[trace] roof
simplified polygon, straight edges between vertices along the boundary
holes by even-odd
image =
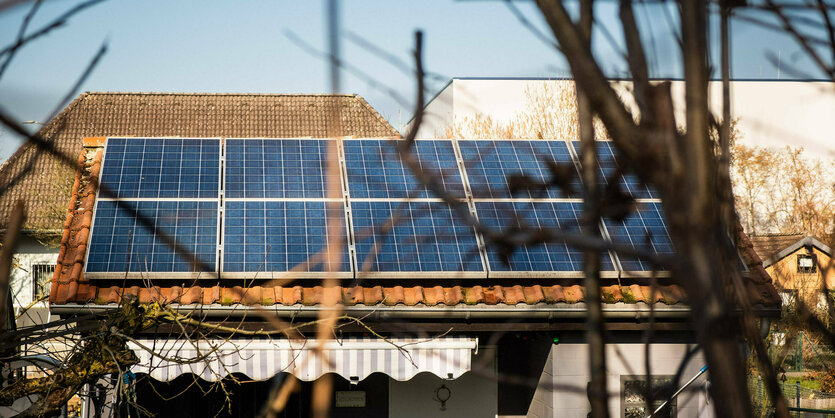
[[[138,296],[140,302],[163,301],[185,305],[213,305],[313,306],[321,303],[326,292],[337,292],[345,306],[397,305],[431,307],[464,305],[481,306],[545,305],[581,303],[585,301],[585,292],[580,280],[556,284],[527,279],[507,285],[469,281],[467,285],[441,280],[427,280],[417,285],[360,285],[325,289],[311,281],[297,281],[290,286],[275,284],[267,280],[253,281],[252,287],[242,288],[239,281],[229,282],[211,280],[187,283],[168,281],[157,281],[154,286],[145,286],[140,280],[111,282],[83,278],[83,265],[87,248],[96,194],[95,182],[101,169],[103,151],[99,142],[89,141],[92,146],[80,155],[79,164],[82,168],[76,175],[63,233],[56,271],[53,277],[50,301],[53,305],[86,304],[106,305],[119,303],[126,294]],[[624,282],[601,287],[602,299],[606,304],[662,303],[670,305],[686,303],[685,293],[679,285],[660,285],[656,293],[645,283]],[[752,303],[764,306],[779,306],[780,299],[752,246],[739,226],[739,249],[751,273],[745,284]]]
[[[59,152],[73,159],[82,151],[82,138],[87,137],[114,136],[192,137],[254,137],[269,138],[292,137],[328,137],[330,100],[335,100],[341,112],[342,136],[375,137],[398,137],[399,133],[359,95],[164,93],[88,92],[82,94],[42,128],[39,134],[53,143]],[[75,170],[63,165],[56,159],[39,152],[35,146],[27,143],[20,147],[0,168],[0,189],[16,183],[0,197],[0,224],[4,225],[17,199],[26,201],[27,217],[26,229],[60,231]]]
[[[831,248],[816,238],[815,237],[802,234],[765,234],[767,235],[752,236],[751,240],[757,253],[763,260],[763,266],[767,267],[771,265],[801,248],[809,246],[814,247],[831,256],[832,252]]]

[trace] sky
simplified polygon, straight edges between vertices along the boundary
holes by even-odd
[[[110,0],[84,11],[65,25],[21,49],[0,81],[0,106],[21,121],[44,122],[69,91],[102,44],[107,43],[107,52],[76,94],[85,91],[240,92],[267,93],[330,93],[327,64],[324,58],[293,41],[298,37],[318,51],[326,50],[326,27],[323,1]],[[568,77],[567,66],[552,45],[532,35],[531,27],[521,24],[503,1],[453,1],[427,0],[422,2],[353,0],[341,3],[341,59],[363,74],[343,70],[340,92],[360,94],[398,129],[410,119],[415,93],[415,78],[382,55],[355,41],[359,38],[411,65],[415,30],[424,31],[424,67],[438,76],[429,80],[429,96],[440,90],[451,77]],[[740,21],[733,26],[733,78],[756,79],[791,78],[766,56],[769,51],[814,77],[819,76],[790,38]],[[677,23],[657,5],[637,13],[650,50],[652,77],[681,78],[676,45],[669,29]],[[609,76],[627,76],[620,52],[615,2],[602,2],[597,12],[600,23],[614,38],[610,43],[601,31],[596,32],[595,52]],[[0,13],[0,45],[14,43],[19,26],[31,5],[25,4]],[[30,25],[30,33],[78,3],[70,0],[45,1]],[[5,160],[20,145],[20,138],[0,128],[0,160]],[[549,33],[531,1],[513,3],[542,33]]]

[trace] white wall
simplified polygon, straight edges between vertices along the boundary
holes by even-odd
[[[554,366],[553,364],[554,352],[553,348],[549,353],[541,376],[530,405],[527,417],[532,418],[541,418],[554,417],[554,392],[552,386],[554,379]]]
[[[498,409],[497,401],[498,393],[498,387],[495,377],[489,377],[469,371],[457,379],[453,380],[442,379],[430,373],[421,373],[409,380],[402,382],[390,379],[389,398],[389,416],[401,418],[421,418],[496,417]],[[496,375],[496,362],[495,349],[480,347],[478,356],[474,356],[473,364],[479,363],[488,374]],[[435,389],[444,384],[450,391],[450,396],[446,404],[446,411],[441,411],[439,402],[434,401]],[[486,359],[486,363],[480,363]]]
[[[781,81],[733,81],[731,85],[732,103],[732,115],[739,120],[738,127],[742,135],[742,141],[748,144],[764,146],[803,146],[810,152],[835,159],[835,83],[827,82]],[[426,119],[419,132],[419,137],[433,138],[444,132],[445,127],[480,113],[491,117],[498,122],[507,121],[526,109],[527,99],[525,93],[526,89],[536,90],[549,83],[574,83],[568,80],[493,79],[454,79],[426,108],[426,112],[433,116]],[[712,82],[710,87],[712,108],[721,115],[721,82]],[[675,81],[673,85],[673,95],[679,103],[683,102],[683,82]]]
[[[443,137],[447,128],[451,127],[454,119],[453,111],[454,101],[454,87],[455,81],[453,80],[450,84],[428,103],[424,110],[423,121],[419,129],[417,136],[419,138],[436,138]],[[406,135],[411,126],[411,122],[404,128],[403,135]]]
[[[15,308],[19,310],[20,308],[28,306],[33,300],[32,264],[49,264],[53,265],[57,264],[58,249],[46,247],[31,238],[25,237],[18,246],[17,251],[14,257],[15,262],[15,266],[12,271],[10,279],[10,285]],[[46,307],[46,303],[40,303],[39,306]]]
[[[553,417],[586,418],[589,408],[586,392],[586,385],[589,380],[587,346],[583,344],[559,344],[553,346],[543,376],[544,378],[550,371],[552,387],[538,387],[528,417]],[[607,349],[607,380],[608,390],[612,395],[609,400],[609,407],[613,417],[621,417],[621,375],[644,375],[644,344],[608,344]],[[650,351],[652,375],[674,375],[688,346],[684,344],[653,344]],[[706,418],[714,416],[707,404],[704,390],[687,390],[677,398],[677,418]],[[703,356],[699,353],[691,359],[682,377],[682,384],[694,376],[705,363]],[[541,401],[547,395],[551,396],[552,414],[547,414],[547,401]],[[690,387],[702,387],[707,379],[705,374]]]

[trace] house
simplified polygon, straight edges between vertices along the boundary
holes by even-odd
[[[823,155],[831,153],[831,142],[819,132],[832,132],[835,128],[835,120],[829,116],[835,113],[835,84],[831,81],[765,80],[731,80],[730,85],[732,112],[740,138],[745,144],[771,147],[802,146],[807,151]],[[563,88],[573,89],[573,81],[569,79],[536,78],[458,77],[451,80],[426,104],[424,120],[418,132],[418,138],[437,138],[450,136],[467,137],[467,123],[480,118],[488,118],[500,125],[511,123],[521,114],[542,111],[536,107],[544,101],[555,99]],[[716,114],[721,114],[721,82],[712,80],[709,84],[710,104]],[[680,80],[668,80],[671,84],[671,92],[675,101],[683,104],[684,82]],[[612,80],[613,87],[624,97],[629,97],[630,81]],[[675,109],[680,113],[683,107]]]
[[[826,307],[825,298],[827,294],[831,294],[835,281],[835,269],[832,264],[832,251],[830,247],[814,237],[801,234],[767,234],[750,237],[755,249],[763,260],[763,266],[773,279],[775,287],[782,293],[785,301],[791,301],[794,297],[798,297],[814,306]]]
[[[161,416],[197,416],[219,412],[226,397],[209,383],[236,375],[246,382],[232,382],[231,415],[252,415],[287,371],[305,383],[335,373],[334,416],[585,416],[589,409],[586,394],[585,303],[579,252],[563,244],[517,248],[504,262],[496,246],[484,246],[484,236],[421,187],[393,153],[396,134],[386,128],[346,135],[340,140],[288,131],[227,130],[258,109],[236,104],[228,111],[197,120],[168,114],[174,106],[165,107],[152,118],[124,117],[149,122],[128,128],[130,133],[97,132],[84,136],[50,294],[50,311],[61,316],[108,312],[134,296],[141,303],[162,302],[212,323],[233,324],[241,330],[271,329],[270,318],[295,323],[315,319],[330,298],[340,301],[345,314],[363,321],[340,327],[333,340],[320,341],[332,362],[317,361],[306,346],[289,340],[228,335],[229,341],[199,341],[192,345],[170,338],[175,329],[159,329],[141,336],[136,342],[162,351],[164,358],[192,356],[215,343],[220,362],[180,366],[153,356],[138,347],[136,398]],[[418,139],[414,147],[423,169],[443,173],[442,186],[466,212],[497,229],[513,225],[514,214],[571,230],[578,227],[578,201],[554,191],[523,197],[509,196],[505,176],[521,170],[543,178],[546,172],[535,157],[539,151],[566,165],[578,160],[576,144],[563,140],[530,141]],[[609,389],[621,394],[609,400],[612,411],[640,411],[644,345],[641,340],[652,310],[656,323],[662,324],[652,343],[654,382],[665,385],[694,342],[685,293],[662,272],[655,291],[646,282],[649,266],[638,260],[605,253],[602,292],[609,339]],[[629,190],[641,196],[642,207],[623,222],[604,220],[608,238],[662,253],[672,252],[655,192],[627,178]],[[779,315],[780,300],[750,243],[741,234],[740,251],[750,271],[745,284],[760,316]],[[327,207],[343,211],[345,232],[339,260],[327,274],[315,257],[329,240]],[[675,401],[677,417],[712,416],[704,391],[694,391]],[[341,196],[335,199],[325,192],[324,165],[328,149],[337,149]],[[326,125],[313,104],[294,114],[273,116],[275,123],[293,126],[301,120]],[[288,414],[307,414],[312,389],[309,382],[288,402]],[[154,225],[188,250],[173,249],[137,218],[154,219]],[[684,370],[684,377],[699,377],[705,360],[697,352]],[[184,131],[168,134],[153,128],[162,116]],[[321,281],[326,275],[340,280],[337,287],[322,288]],[[87,122],[118,117],[105,108]],[[407,353],[370,335],[369,330],[401,345]],[[529,165],[501,166],[509,158]],[[177,402],[160,402],[179,393]],[[163,167],[182,169],[163,173]]]
[[[327,135],[327,114],[325,110],[333,96],[325,95],[131,93],[111,93],[89,92],[80,95],[52,120],[47,122],[39,132],[42,137],[51,141],[57,151],[75,161],[82,149],[82,138],[94,136],[132,136],[143,135],[159,137],[181,136],[290,137],[323,137]],[[5,191],[0,197],[0,229],[4,229],[16,201],[24,200],[27,216],[23,238],[17,249],[16,266],[10,278],[14,305],[17,310],[31,306],[20,319],[22,325],[48,321],[49,315],[45,301],[51,289],[50,282],[58,256],[66,213],[66,206],[73,184],[76,167],[67,167],[29,143],[20,147],[0,168],[0,184]],[[363,98],[355,95],[336,95],[342,114],[341,125],[345,136],[388,137],[399,135]]]

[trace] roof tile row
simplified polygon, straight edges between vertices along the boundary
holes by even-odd
[[[103,288],[82,284],[78,288],[74,298],[77,303],[92,302],[98,304],[108,304],[119,303],[124,295],[130,294],[137,297],[140,303],[163,302],[187,305],[198,304],[285,306],[300,305],[313,306],[322,304],[328,292],[337,292],[338,300],[345,306],[405,305],[446,306],[483,304],[490,305],[545,304],[566,303],[571,304],[585,301],[585,291],[580,285],[522,286],[458,286],[444,287],[439,285],[430,287],[418,286],[407,287],[399,286],[346,287],[298,286],[289,287],[279,286],[272,287],[256,286],[245,288],[240,286],[184,287],[177,286],[165,287],[156,286],[150,287],[133,286],[125,288],[114,286]],[[623,287],[612,285],[601,287],[603,301],[607,303],[633,303],[637,302],[675,304],[683,301],[684,294],[682,289],[677,285],[659,286],[655,292],[648,286],[633,285]]]

